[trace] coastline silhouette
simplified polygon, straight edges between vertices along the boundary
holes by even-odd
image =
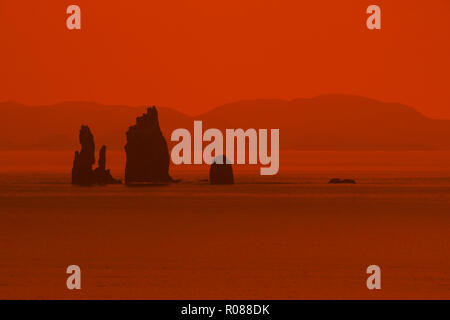
[[[158,107],[159,120],[164,136],[169,138],[172,131],[178,128],[191,128],[194,120],[201,120],[205,130],[209,128],[279,128],[284,137],[280,140],[280,149],[291,150],[450,150],[450,120],[435,120],[427,117],[408,106],[392,103],[387,103],[362,97],[341,95],[325,95],[309,99],[281,100],[271,100],[263,99],[230,103],[196,116],[189,116],[170,108]],[[2,102],[0,106],[0,112],[8,119],[0,127],[0,148],[4,150],[70,150],[76,147],[73,137],[74,130],[78,130],[81,123],[95,124],[96,133],[109,150],[121,150],[126,143],[126,138],[124,134],[139,114],[146,112],[146,107],[129,107],[117,105],[108,106],[89,102],[70,102],[49,106],[26,106],[11,102]],[[172,141],[167,141],[170,150]]]

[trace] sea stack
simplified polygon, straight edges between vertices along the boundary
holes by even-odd
[[[218,157],[215,159],[210,168],[210,184],[214,185],[225,184],[234,184],[234,178],[233,173],[232,166],[227,160],[226,156],[221,156],[222,160],[217,161],[221,159]]]
[[[106,146],[102,146],[102,147],[99,152],[99,157],[98,166],[99,167],[94,170],[94,175],[96,183],[100,185],[115,184],[119,184],[122,182],[112,177],[110,170],[106,170]]]
[[[92,167],[95,162],[95,148],[94,139],[89,127],[82,125],[79,134],[79,141],[81,145],[81,151],[76,151],[75,154],[72,171],[72,184],[79,185],[90,185],[94,184],[94,177]]]
[[[127,143],[125,147],[126,155],[125,182],[127,184],[164,183],[168,183],[173,181],[169,174],[170,157],[167,143],[162,133],[160,128],[157,109],[154,105],[152,108],[148,108],[146,113],[136,119],[136,124],[130,127],[127,133]]]
[[[72,172],[72,184],[76,185],[87,186],[95,184],[105,185],[106,184],[117,184],[122,181],[114,179],[111,175],[110,170],[106,170],[106,146],[103,146],[100,151],[99,162],[99,167],[94,170],[92,168],[95,162],[95,146],[93,134],[91,132],[89,127],[82,124],[79,135],[79,139],[81,146],[81,151],[76,151],[74,158]]]

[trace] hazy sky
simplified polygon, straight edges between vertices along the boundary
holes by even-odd
[[[259,98],[278,98],[289,99],[329,93],[355,94],[408,104],[433,117],[450,118],[450,0],[414,0],[316,0],[188,0],[129,0],[125,1],[87,0],[0,0],[0,71],[0,100],[13,100],[29,104],[46,104],[69,100],[85,100],[130,105],[153,104],[170,107],[192,114],[235,100]],[[82,8],[82,31],[69,31],[66,27],[66,7],[76,3]],[[366,7],[376,3],[382,8],[382,31],[369,31],[366,27]]]

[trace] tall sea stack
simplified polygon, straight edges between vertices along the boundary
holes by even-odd
[[[157,110],[155,106],[148,108],[146,113],[136,119],[136,124],[130,127],[127,133],[127,143],[125,147],[126,157],[125,180],[126,184],[147,183],[165,183],[172,182],[169,172],[170,157],[167,143],[161,131],[159,123]]]
[[[99,156],[98,167],[94,171],[95,182],[100,185],[115,184],[119,184],[122,182],[121,181],[114,178],[112,176],[109,169],[107,171],[106,166],[106,146],[102,146],[102,147],[99,152]]]
[[[93,134],[91,132],[89,127],[82,125],[79,135],[79,139],[81,146],[81,151],[76,151],[73,163],[72,174],[72,184],[86,186],[97,184],[103,185],[108,184],[118,184],[122,181],[114,179],[111,175],[110,170],[106,170],[106,146],[103,145],[99,153],[99,166],[95,170],[91,169],[95,162],[95,146]]]
[[[94,176],[93,172],[92,167],[95,162],[95,148],[94,139],[89,127],[82,125],[79,134],[79,141],[81,145],[81,151],[76,151],[75,154],[72,171],[72,184],[81,185],[89,185],[94,184]]]

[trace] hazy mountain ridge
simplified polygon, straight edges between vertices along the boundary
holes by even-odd
[[[264,99],[229,103],[197,116],[191,117],[169,108],[158,107],[161,127],[169,143],[171,131],[177,128],[186,128],[192,131],[194,120],[203,120],[204,128],[215,127],[220,129],[231,128],[279,128],[281,149],[340,150],[405,150],[450,149],[450,120],[435,120],[428,118],[412,108],[401,104],[385,103],[362,97],[338,95],[325,95],[309,99],[282,100]],[[0,111],[4,120],[0,129],[0,150],[23,150],[27,149],[46,150],[73,150],[78,146],[77,133],[82,124],[90,125],[96,140],[100,141],[111,149],[122,149],[125,144],[125,134],[129,126],[133,124],[136,117],[144,113],[146,107],[109,106],[91,102],[67,102],[49,106],[27,106],[12,102],[0,103]]]

